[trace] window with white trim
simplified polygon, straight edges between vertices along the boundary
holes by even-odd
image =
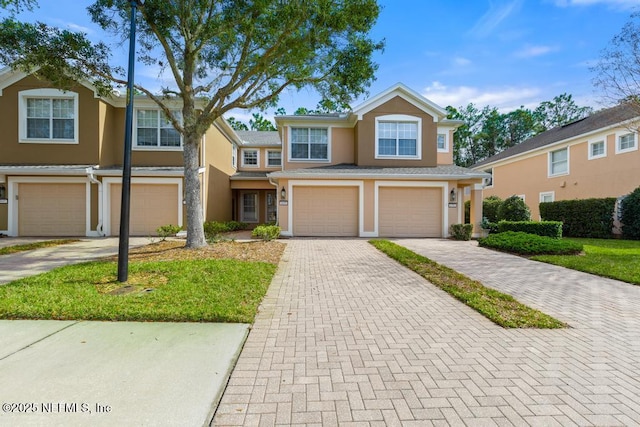
[[[589,150],[588,159],[590,160],[599,158],[606,157],[606,144],[604,140],[589,141]]]
[[[437,150],[440,152],[448,152],[447,135],[447,133],[438,133],[437,136]]]
[[[559,175],[568,174],[569,170],[569,162],[568,164],[569,157],[568,148],[564,148],[556,151],[549,152],[549,176],[554,176]]]
[[[249,167],[259,167],[259,157],[258,150],[252,149],[242,149],[242,166]]]
[[[633,132],[618,134],[617,137],[616,149],[616,153],[621,153],[633,151],[637,150],[638,146],[637,141],[637,133]]]
[[[310,160],[325,161],[329,160],[328,154],[329,134],[327,128],[291,128],[290,149],[290,159],[295,160]]]
[[[409,159],[421,159],[421,119],[417,117],[402,115],[388,115],[376,117],[375,140],[375,158],[390,159],[390,158]]]
[[[282,163],[281,162],[281,151],[279,150],[267,150],[267,167],[280,167]]]
[[[181,149],[182,145],[182,136],[173,126],[164,112],[158,109],[136,109],[135,122],[135,138],[134,147],[139,148],[174,149]],[[177,119],[181,121],[181,111],[171,111]]]
[[[551,192],[541,192],[539,195],[540,198],[539,199],[540,203],[544,203],[553,202],[554,200],[555,194],[552,190]]]
[[[251,223],[258,222],[258,193],[243,193],[241,201],[241,221]]]
[[[33,143],[78,144],[78,94],[74,92],[67,92],[55,89],[33,89],[19,92],[19,128],[20,142]]]

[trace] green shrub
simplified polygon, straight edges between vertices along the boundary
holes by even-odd
[[[223,222],[213,221],[209,221],[204,223],[204,229],[205,235],[207,239],[216,239],[219,235],[223,233],[241,230],[245,230],[248,228],[248,224],[243,222],[233,221]]]
[[[490,222],[486,217],[483,217],[482,221],[480,223],[480,227],[483,229],[488,230],[489,234],[498,232],[498,223],[494,222]]]
[[[462,240],[467,241],[471,239],[473,228],[473,224],[452,224],[450,227],[450,233],[452,238],[456,240]]]
[[[233,221],[229,221],[225,223],[228,229],[228,231],[232,231],[247,230],[248,228],[248,224],[244,222]]]
[[[508,231],[503,233],[493,234],[478,240],[480,246],[521,255],[571,255],[580,253],[584,249],[582,245],[568,240],[558,239],[519,232]]]
[[[614,198],[591,199],[575,200],[570,200],[540,203],[539,207],[542,220],[549,221],[561,221],[563,224],[563,236],[568,237],[603,238],[609,238],[612,236],[613,220],[613,215],[616,199]]]
[[[533,221],[500,221],[497,225],[497,232],[501,233],[509,231],[521,232],[559,239],[562,237],[562,222],[556,221],[543,221],[539,222]]]
[[[514,195],[506,199],[498,206],[497,213],[497,220],[499,221],[503,220],[510,221],[528,221],[531,219],[530,210],[524,201],[519,197]]]
[[[169,224],[167,225],[163,225],[156,229],[156,232],[159,237],[161,237],[161,241],[165,241],[167,237],[171,236],[175,236],[180,230],[181,232],[182,227],[175,225]]]
[[[483,200],[483,219],[486,218],[490,223],[494,223],[498,222],[498,211],[500,206],[503,202],[501,198],[497,196],[489,196]]]
[[[279,226],[273,225],[260,225],[255,227],[252,233],[252,237],[261,239],[267,241],[277,239],[280,235],[281,230]]]
[[[627,239],[640,240],[640,186],[633,191],[633,192],[626,196],[622,202],[621,215],[622,231],[623,237]]]

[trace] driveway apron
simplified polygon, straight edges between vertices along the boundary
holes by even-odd
[[[475,243],[438,240],[402,240],[397,242],[509,294],[570,324],[570,328],[559,330],[510,330],[499,327],[376,250],[364,240],[297,240],[290,241],[213,420],[214,425],[250,425],[303,424],[312,425],[640,425],[640,293],[640,287],[477,248]]]

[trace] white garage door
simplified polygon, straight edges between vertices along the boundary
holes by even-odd
[[[388,187],[379,187],[379,236],[384,237],[442,237],[442,216],[443,212],[442,201],[442,188]]]
[[[157,236],[156,229],[161,226],[170,224],[178,226],[178,184],[132,184],[131,189],[129,234],[136,236]],[[121,184],[111,184],[111,235],[119,235],[121,200]]]
[[[86,236],[86,185],[82,183],[19,183],[18,188],[18,235],[23,236]]]
[[[300,236],[352,237],[358,235],[358,215],[359,195],[357,187],[328,187],[302,186],[293,188],[293,236]]]

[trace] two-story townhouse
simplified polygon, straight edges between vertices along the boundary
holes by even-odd
[[[91,85],[83,83],[67,91],[58,90],[32,76],[5,68],[0,73],[0,128],[4,131],[0,137],[0,233],[16,236],[100,236],[117,235],[119,231],[122,167],[126,100],[124,96],[100,97]],[[152,101],[144,97],[135,97],[134,116],[130,229],[132,235],[154,235],[157,227],[168,224],[184,225],[183,176],[182,138]],[[231,220],[232,191],[229,187],[229,178],[235,171],[231,162],[233,147],[240,143],[235,132],[221,118],[207,132],[202,141],[201,162],[201,177],[204,217],[208,219]],[[177,103],[174,107],[178,113],[181,107]]]
[[[433,237],[447,237],[450,224],[463,222],[463,206],[459,201],[464,188],[469,187],[472,201],[472,222],[479,222],[481,218],[482,183],[485,174],[453,165],[453,134],[461,122],[447,119],[445,110],[402,84],[398,84],[362,103],[351,112],[342,114],[277,116],[276,120],[282,140],[282,170],[268,174],[268,178],[277,185],[278,220],[284,236]]]
[[[640,115],[632,104],[623,104],[599,111],[586,118],[549,130],[474,165],[473,169],[491,174],[484,191],[485,198],[494,195],[504,199],[513,195],[521,196],[529,207],[534,219],[540,219],[539,203],[575,199],[617,197],[627,194],[640,185],[640,152],[638,148],[638,122]]]

